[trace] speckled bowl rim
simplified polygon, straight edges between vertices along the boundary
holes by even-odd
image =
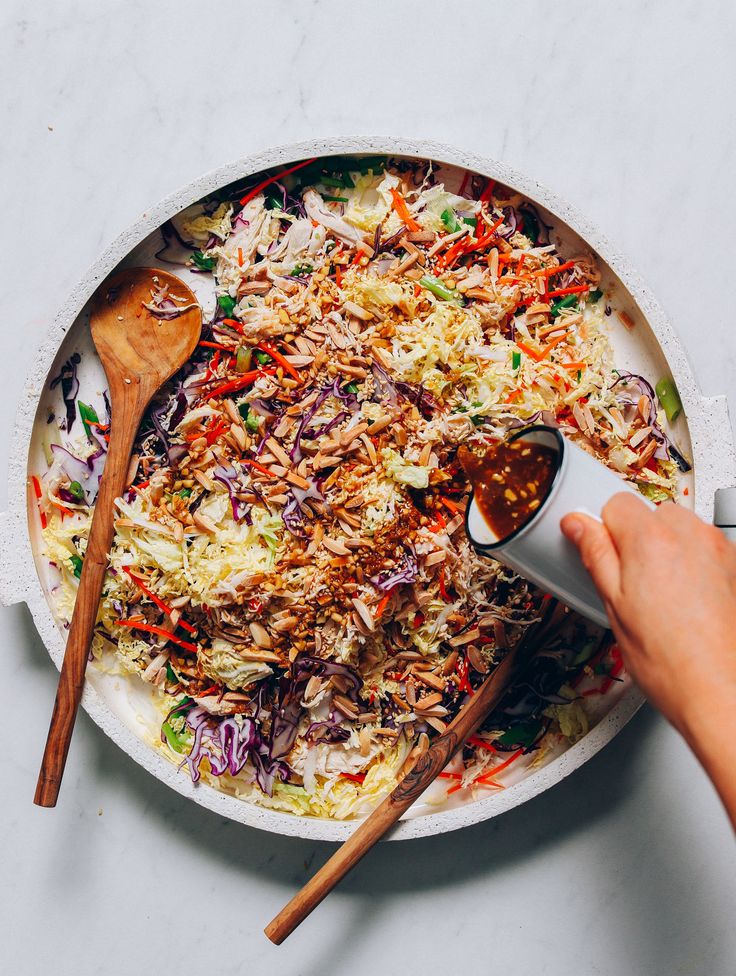
[[[29,606],[36,626],[57,668],[61,666],[65,645],[43,593],[33,562],[27,528],[27,475],[28,451],[39,397],[61,341],[100,282],[140,242],[174,214],[218,188],[271,167],[314,156],[358,153],[415,156],[466,168],[507,184],[549,210],[576,232],[609,264],[649,323],[680,391],[691,437],[695,475],[695,509],[704,519],[711,520],[715,489],[736,485],[736,457],[725,397],[704,398],[700,395],[683,347],[657,301],[622,254],[575,209],[538,183],[499,161],[433,141],[386,136],[349,136],[310,140],[268,149],[230,162],[193,181],[146,212],[111,243],[83,277],[58,312],[40,348],[19,404],[9,463],[9,511],[0,515],[0,540],[5,552],[17,552],[17,559],[7,561],[0,575],[0,601],[5,604],[24,602]],[[263,808],[208,787],[196,786],[160,753],[135,736],[111,710],[88,682],[81,704],[99,727],[131,757],[168,786],[221,816],[275,833],[317,840],[342,841],[352,833],[356,823],[301,817]],[[447,832],[497,816],[555,785],[603,748],[638,710],[644,698],[632,686],[619,702],[583,739],[545,766],[502,793],[455,808],[400,821],[388,838],[407,839]]]

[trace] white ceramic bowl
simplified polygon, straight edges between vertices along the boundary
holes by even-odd
[[[315,156],[360,153],[424,158],[493,178],[522,193],[539,208],[566,249],[595,251],[613,307],[626,311],[636,323],[630,332],[611,317],[617,364],[655,379],[668,372],[676,379],[685,413],[673,428],[677,444],[693,458],[694,472],[687,478],[689,502],[704,519],[711,519],[715,489],[736,485],[736,459],[725,399],[700,396],[684,351],[658,303],[616,249],[568,205],[536,183],[500,163],[434,143],[387,137],[348,138],[311,141],[270,150],[232,162],[180,189],[142,217],[112,243],[82,279],[50,327],[19,405],[10,465],[9,508],[0,518],[0,547],[16,558],[4,560],[0,575],[0,600],[4,603],[26,602],[57,669],[63,659],[64,635],[56,623],[45,591],[47,583],[44,561],[38,557],[40,538],[35,500],[29,495],[28,474],[42,469],[41,436],[52,400],[47,381],[75,348],[84,352],[80,374],[82,392],[103,390],[102,372],[92,350],[84,307],[98,285],[119,263],[151,263],[159,228],[168,218],[212,191],[264,169]],[[336,841],[347,838],[355,823],[300,817],[268,810],[200,784],[194,787],[187,776],[150,745],[152,710],[148,689],[141,683],[103,675],[91,669],[81,704],[93,719],[131,757],[172,788],[225,817],[281,834]],[[532,772],[520,771],[504,792],[473,801],[456,800],[439,808],[418,803],[390,835],[392,839],[413,838],[452,830],[499,815],[552,786],[594,755],[620,730],[641,704],[641,694],[627,682],[603,700],[597,722],[583,739]]]

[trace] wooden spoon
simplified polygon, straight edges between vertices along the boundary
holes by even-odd
[[[168,272],[147,268],[134,268],[122,270],[104,282],[93,298],[90,324],[92,336],[107,377],[111,406],[110,442],[95,507],[58,688],[34,800],[37,805],[50,807],[56,804],[74,724],[83,688],[86,665],[103,585],[114,528],[114,502],[125,490],[132,446],[145,409],[159,388],[182,366],[195,349],[201,332],[201,310],[193,293],[184,283]],[[157,317],[142,305],[152,301],[152,291],[168,287],[167,297],[185,311],[168,320]]]
[[[534,655],[561,626],[567,612],[566,608],[551,599],[539,624],[527,631],[524,637],[510,652],[461,709],[453,721],[418,760],[404,778],[373,812],[362,822],[351,836],[266,927],[265,934],[276,945],[281,944],[362,858],[429,786],[498,703],[513,682],[528,665]]]

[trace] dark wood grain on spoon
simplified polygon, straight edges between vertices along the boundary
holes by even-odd
[[[565,618],[566,609],[550,599],[540,623],[530,629],[461,709],[450,725],[432,744],[405,777],[302,889],[266,927],[265,934],[275,944],[280,945],[384,835],[431,784],[447,764],[495,707],[513,682],[529,664],[533,656],[558,630]]]
[[[114,500],[124,492],[133,443],[145,409],[161,386],[183,365],[195,349],[201,333],[201,310],[192,291],[173,275],[157,269],[135,268],[120,271],[105,282],[93,298],[90,324],[92,336],[107,377],[111,407],[110,441],[97,498],[51,721],[34,800],[37,805],[48,807],[56,804],[78,707],[82,694],[87,660],[107,566],[114,528]],[[152,300],[151,291],[166,286],[177,307],[195,306],[168,320],[157,317],[142,306]]]

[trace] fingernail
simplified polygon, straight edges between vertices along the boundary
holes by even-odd
[[[561,529],[563,533],[571,542],[576,543],[579,541],[583,533],[583,526],[580,519],[570,516],[566,516],[561,522]]]

